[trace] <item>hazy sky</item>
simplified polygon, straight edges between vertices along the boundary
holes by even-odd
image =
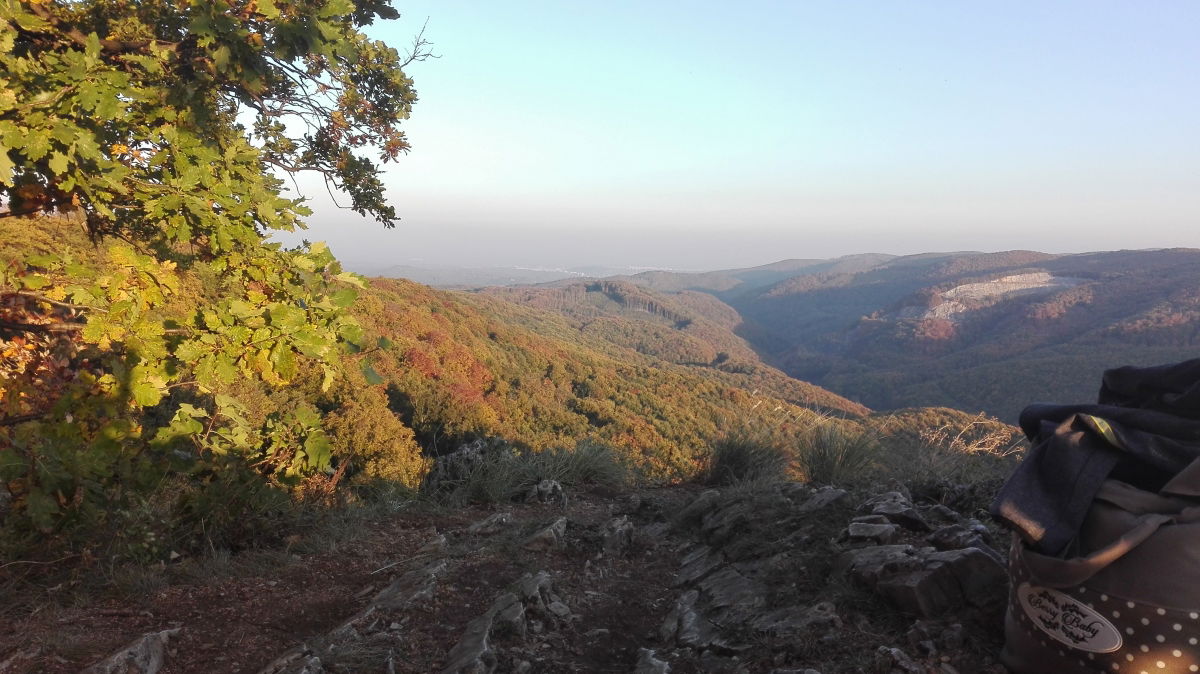
[[[826,257],[859,252],[1034,249],[1053,252],[1200,245],[1200,2],[831,2],[471,2],[396,2],[403,19],[374,27],[371,34],[403,49],[428,16],[427,34],[441,58],[411,67],[420,98],[407,129],[414,150],[386,173],[390,197],[404,220],[392,231],[333,207],[315,182],[302,183],[317,210],[306,238],[329,241],[337,255],[358,268],[391,264],[569,266],[591,264],[696,268],[748,266],[791,257]]]

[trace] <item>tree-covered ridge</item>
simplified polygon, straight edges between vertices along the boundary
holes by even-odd
[[[798,417],[809,418],[813,415],[800,406],[842,414],[860,414],[865,409],[775,372],[774,378],[677,365],[614,343],[604,336],[580,331],[571,321],[552,312],[519,306],[496,298],[460,292],[438,291],[406,281],[375,279],[355,310],[369,335],[388,338],[390,346],[367,356],[369,364],[385,383],[394,408],[429,449],[453,448],[458,440],[473,436],[497,436],[538,449],[575,444],[580,438],[592,438],[616,445],[660,478],[679,478],[694,472],[709,443],[729,423],[744,417],[758,403],[789,410]]]
[[[662,293],[622,280],[573,283],[559,287],[488,288],[483,294],[526,306],[547,310],[563,317],[580,337],[629,349],[658,360],[688,367],[689,371],[700,376],[735,382],[739,385],[798,405],[855,415],[866,414],[866,408],[806,382],[791,378],[763,362],[741,334],[753,334],[755,326],[747,325],[733,309],[710,295],[691,291]]]

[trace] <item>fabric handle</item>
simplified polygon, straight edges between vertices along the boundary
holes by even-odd
[[[1021,550],[1025,563],[1034,581],[1040,585],[1053,588],[1066,588],[1080,585],[1105,568],[1135,548],[1151,536],[1162,526],[1175,520],[1172,516],[1160,514],[1147,514],[1141,516],[1128,531],[1113,542],[1085,556],[1065,559],[1045,555],[1026,549]]]

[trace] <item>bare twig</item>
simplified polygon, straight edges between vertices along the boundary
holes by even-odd
[[[10,566],[23,564],[30,565],[53,565],[80,555],[76,553],[55,560],[47,561],[18,560],[0,565],[1,570]]]

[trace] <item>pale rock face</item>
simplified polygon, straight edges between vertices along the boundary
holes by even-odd
[[[1084,280],[1076,278],[1056,276],[1052,273],[1043,271],[1009,275],[991,281],[963,284],[940,293],[941,303],[937,306],[928,309],[910,306],[902,308],[897,317],[904,319],[939,319],[954,320],[961,314],[970,310],[980,302],[992,302],[1008,298],[1054,291],[1079,285]]]

